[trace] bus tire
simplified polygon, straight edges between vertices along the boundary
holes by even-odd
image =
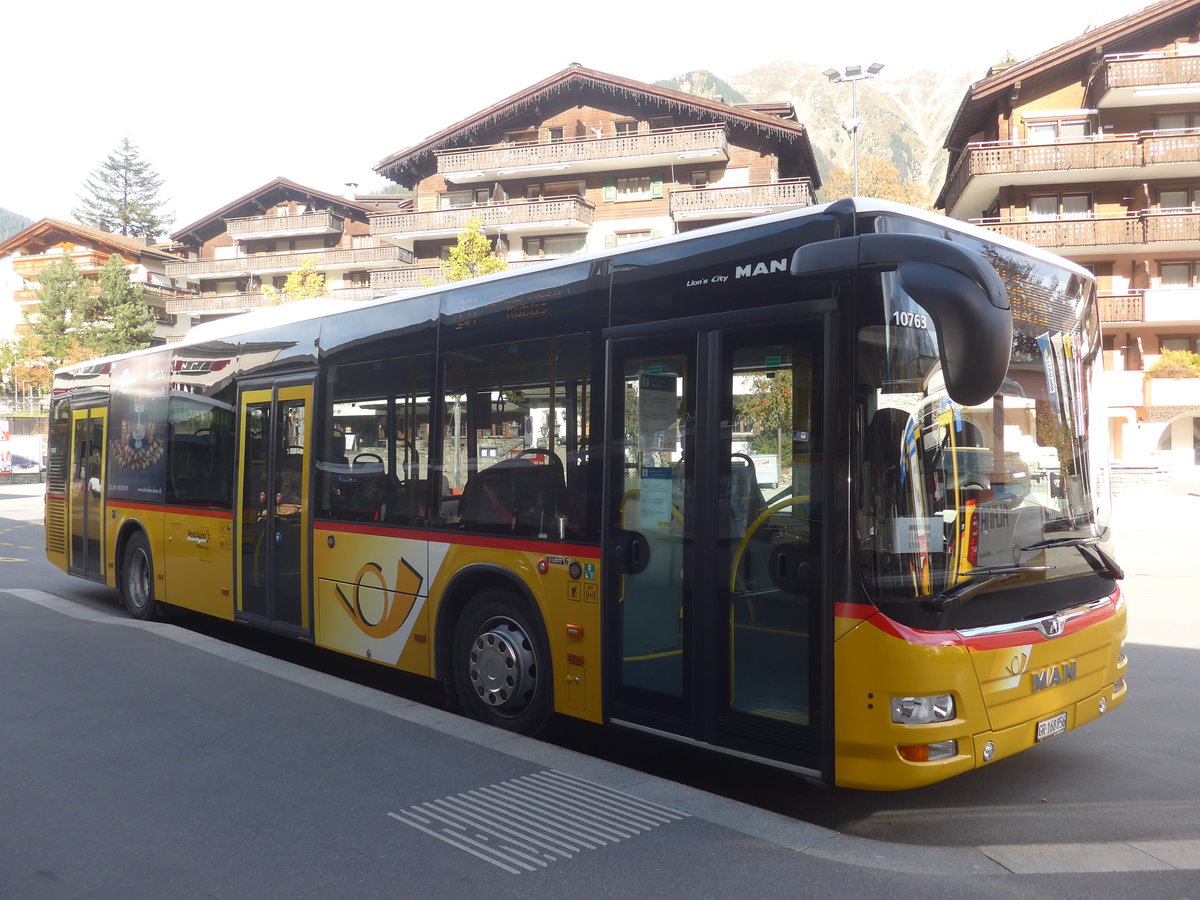
[[[526,735],[535,735],[546,726],[552,710],[552,683],[548,644],[539,620],[511,592],[500,589],[484,589],[469,601],[458,621],[454,632],[451,667],[455,690],[464,713],[484,723]]]
[[[127,541],[121,558],[119,587],[121,598],[128,614],[133,618],[141,620],[150,620],[156,615],[156,603],[154,599],[154,570],[149,542],[144,532],[138,530]]]

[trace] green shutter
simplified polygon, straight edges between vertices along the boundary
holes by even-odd
[[[604,179],[603,196],[604,202],[614,202],[616,199],[616,181],[615,177],[607,177]]]
[[[651,174],[651,195],[653,199],[662,199],[664,195],[663,182],[663,173],[660,172]]]
[[[615,233],[609,233],[604,236],[604,249],[612,249],[616,247],[616,237]]]

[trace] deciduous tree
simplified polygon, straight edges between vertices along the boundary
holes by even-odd
[[[902,179],[898,170],[891,162],[875,156],[859,156],[859,195],[902,203],[921,208],[930,208],[928,197],[919,185]],[[829,172],[822,183],[825,200],[829,202],[853,196],[854,177],[853,172],[838,167]]]
[[[459,281],[506,270],[508,266],[507,260],[492,253],[493,243],[483,232],[481,219],[473,218],[467,220],[463,229],[458,235],[457,244],[449,250],[448,259],[440,261],[440,266],[446,281]]]
[[[277,291],[272,285],[263,284],[260,291],[275,305],[316,297],[325,296],[327,292],[324,274],[317,270],[318,260],[317,256],[306,256],[301,259],[301,264],[298,269],[289,274],[282,289]]]

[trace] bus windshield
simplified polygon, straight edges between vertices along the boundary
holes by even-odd
[[[862,446],[856,525],[860,563],[869,595],[877,602],[919,601],[936,611],[966,601],[987,606],[987,595],[1004,588],[1102,571],[1107,556],[1096,545],[1107,539],[1107,449],[1103,435],[1088,431],[1089,405],[1097,403],[1094,385],[1100,344],[1091,280],[1057,265],[956,234],[951,239],[973,245],[1004,278],[1013,314],[1013,347],[1007,378],[992,399],[969,408],[952,401],[945,391],[934,327],[927,312],[902,290],[895,276],[885,273],[859,297],[858,368]],[[876,221],[880,230],[926,230],[923,223],[894,219]],[[1092,409],[1093,421],[1105,421]]]

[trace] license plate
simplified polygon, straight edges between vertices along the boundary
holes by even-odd
[[[1067,712],[1062,712],[1053,717],[1042,721],[1037,724],[1036,731],[1035,742],[1039,742],[1063,734],[1067,729]]]

